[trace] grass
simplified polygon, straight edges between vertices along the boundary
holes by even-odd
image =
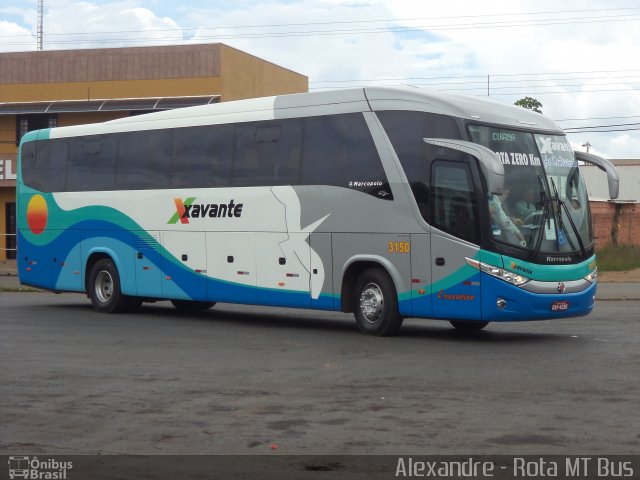
[[[598,269],[602,271],[625,271],[640,268],[640,247],[630,246],[619,246],[617,247],[609,245],[596,251]]]

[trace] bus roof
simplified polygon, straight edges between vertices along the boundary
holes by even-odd
[[[266,97],[183,108],[128,117],[97,124],[82,125],[56,128],[51,131],[52,138],[143,130],[255,121],[371,111],[396,110],[421,111],[452,116],[482,122],[499,124],[509,127],[562,132],[559,126],[549,118],[529,110],[480,97],[465,96],[413,88],[368,87],[364,88],[336,90]]]

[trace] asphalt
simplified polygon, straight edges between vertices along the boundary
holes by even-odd
[[[640,300],[640,283],[636,282],[616,283],[611,283],[599,282],[596,297],[599,300]],[[20,284],[16,271],[15,262],[5,261],[0,263],[0,291],[5,290],[22,290],[24,289],[35,290],[31,287],[26,287]]]

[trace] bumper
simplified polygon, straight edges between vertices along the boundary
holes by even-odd
[[[575,317],[587,315],[593,310],[597,283],[590,284],[585,290],[579,292],[558,294],[548,294],[532,293],[491,276],[483,273],[481,282],[482,288],[482,321],[520,321]],[[499,308],[496,303],[501,299],[505,301],[505,308]],[[552,309],[555,304],[556,309]]]

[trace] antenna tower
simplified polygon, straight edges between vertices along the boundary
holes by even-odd
[[[42,52],[43,48],[43,24],[44,0],[38,0],[38,5],[37,28],[37,50]]]

